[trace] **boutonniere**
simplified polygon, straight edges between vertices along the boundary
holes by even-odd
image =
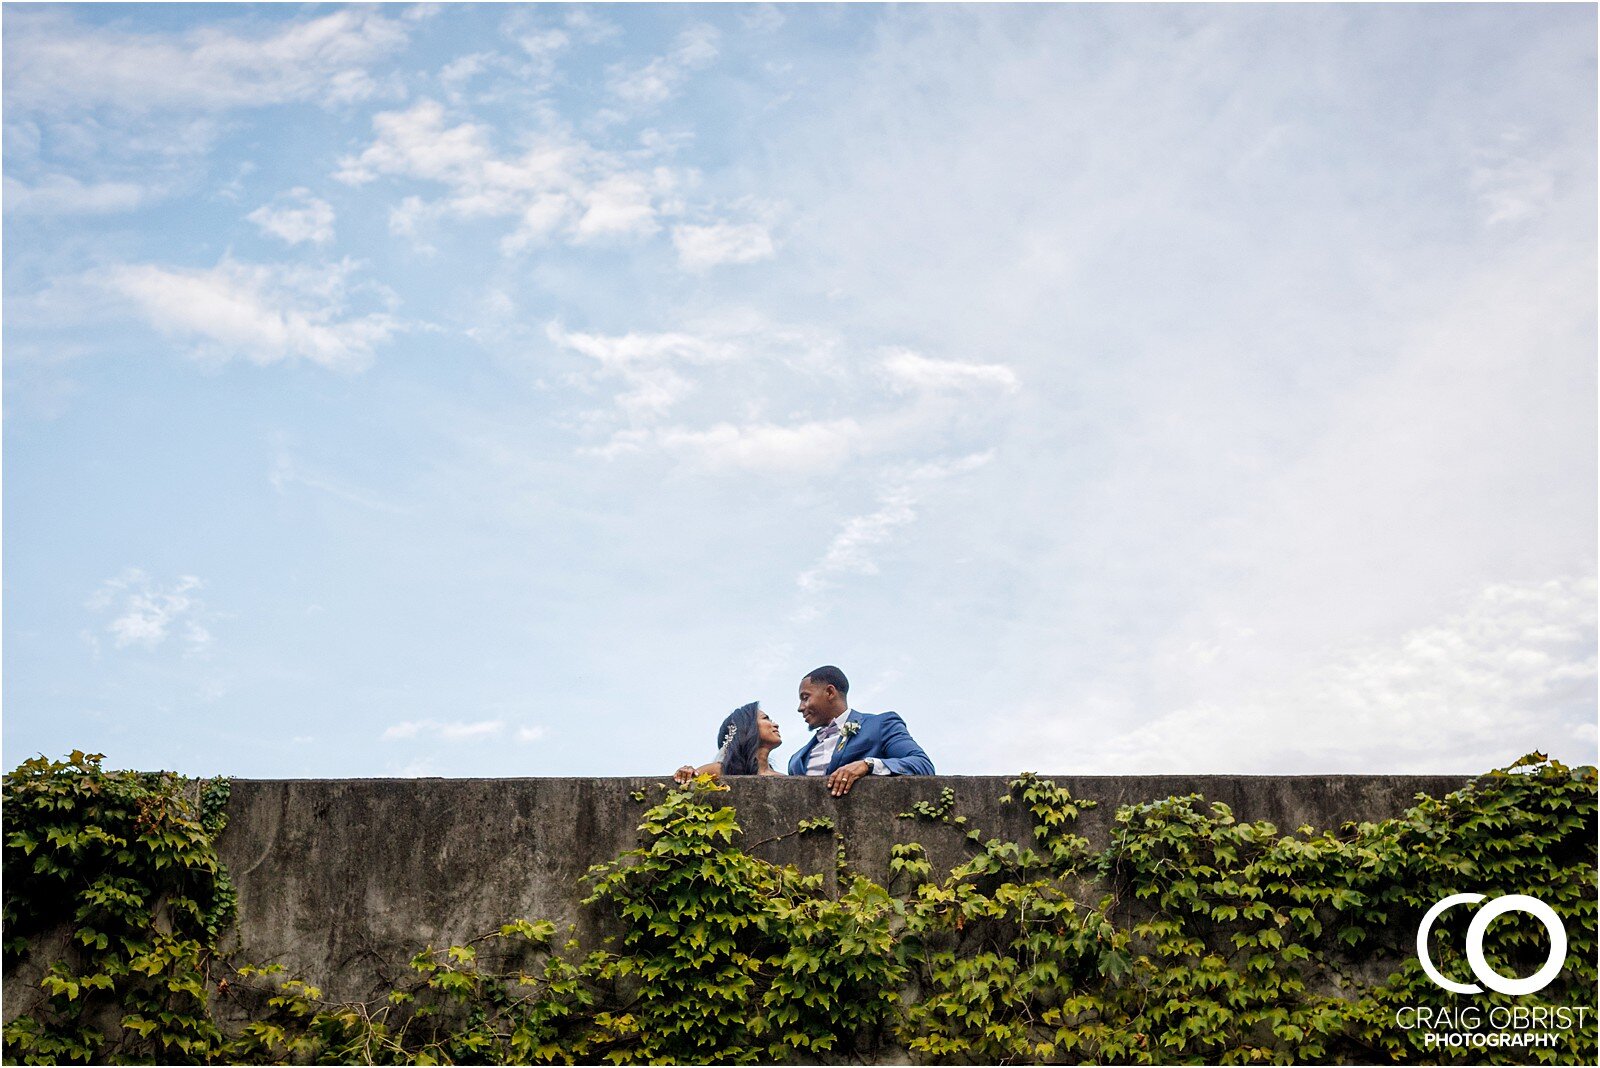
[[[840,732],[843,740],[847,741],[855,735],[861,728],[861,722],[854,720],[847,722],[840,727]]]

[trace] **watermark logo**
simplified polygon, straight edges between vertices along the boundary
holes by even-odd
[[[1459,893],[1444,898],[1427,911],[1418,926],[1416,946],[1419,963],[1430,980],[1439,987],[1459,996],[1481,994],[1486,988],[1507,996],[1531,995],[1546,988],[1560,973],[1568,955],[1568,938],[1559,914],[1542,901],[1529,895],[1511,894],[1489,899],[1481,893]],[[1408,1005],[1396,1009],[1395,1024],[1403,1031],[1420,1032],[1424,1050],[1559,1049],[1572,1041],[1572,1033],[1588,1026],[1593,1008],[1522,1002],[1512,1005],[1467,1001],[1440,1006]],[[1526,978],[1509,978],[1496,971],[1485,958],[1483,943],[1489,926],[1496,918],[1510,912],[1521,912],[1532,916],[1544,926],[1549,940],[1549,953],[1542,967]],[[1461,983],[1443,976],[1431,958],[1429,943],[1432,928],[1442,914],[1459,904],[1477,907],[1466,932],[1466,956],[1476,983]]]
[[[1431,960],[1429,949],[1429,936],[1436,919],[1448,909],[1461,904],[1476,904],[1485,901],[1486,895],[1475,893],[1462,893],[1448,896],[1437,903],[1424,915],[1417,932],[1418,959],[1425,973],[1437,986],[1457,994],[1478,994],[1486,987],[1503,994],[1517,996],[1535,993],[1551,983],[1559,973],[1566,960],[1568,941],[1563,922],[1555,911],[1538,899],[1527,895],[1515,894],[1499,896],[1478,910],[1469,924],[1466,940],[1466,955],[1474,977],[1483,985],[1456,982],[1441,974]],[[1549,936],[1550,950],[1546,963],[1532,975],[1521,979],[1508,979],[1489,965],[1483,953],[1483,940],[1489,924],[1499,916],[1512,911],[1524,912],[1541,921]]]

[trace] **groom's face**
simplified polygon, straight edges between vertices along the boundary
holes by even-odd
[[[808,677],[801,682],[799,690],[799,711],[810,729],[817,729],[834,719],[839,711],[838,691],[832,684],[819,685]]]

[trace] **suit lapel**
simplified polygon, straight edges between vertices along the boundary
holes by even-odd
[[[834,751],[826,770],[829,774],[842,765],[842,759],[847,748],[854,739],[859,736],[859,731],[850,735],[844,735],[841,730],[841,738]],[[852,709],[847,712],[843,723],[847,723],[858,720],[858,713]],[[815,741],[815,736],[813,736],[813,744]],[[841,728],[845,725],[841,722]]]

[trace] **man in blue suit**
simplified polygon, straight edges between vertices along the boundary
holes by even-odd
[[[831,665],[813,670],[799,683],[799,711],[815,734],[790,760],[788,770],[790,775],[825,775],[832,795],[846,795],[857,780],[868,775],[931,775],[936,772],[930,759],[909,733],[901,717],[893,711],[871,716],[849,708],[847,697],[849,684],[841,670]]]

